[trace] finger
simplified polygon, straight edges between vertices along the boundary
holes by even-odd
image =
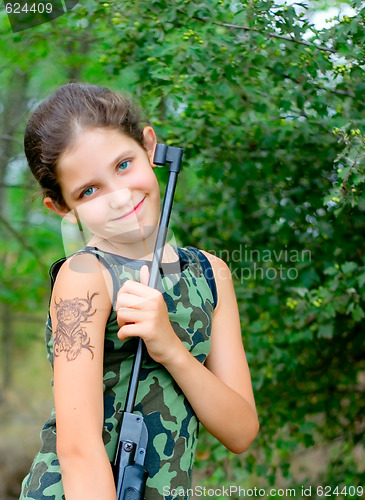
[[[117,297],[116,306],[116,310],[117,310],[123,307],[130,308],[140,309],[146,301],[146,297],[141,297],[133,294],[127,293],[121,293],[119,292]]]
[[[146,321],[150,321],[152,315],[153,317],[153,312],[146,310],[141,309],[141,310],[126,308],[122,308],[117,311],[117,322],[120,327],[126,324],[141,324]]]
[[[117,310],[117,320],[118,324],[120,327],[126,324],[127,323],[137,323],[143,321],[147,318],[148,312],[144,311],[145,310],[140,310],[129,308],[121,308]]]
[[[140,283],[141,283],[148,286],[149,282],[149,278],[150,274],[149,269],[147,265],[143,265],[140,270]]]
[[[151,287],[147,286],[143,283],[132,280],[127,280],[120,289],[118,293],[129,293],[137,295],[141,297],[151,298],[156,296],[156,291],[158,295],[158,291]],[[148,284],[148,279],[147,282]]]
[[[129,337],[139,337],[144,338],[144,332],[141,327],[140,325],[132,324],[126,324],[121,327],[118,332],[117,335],[120,340],[124,340]]]

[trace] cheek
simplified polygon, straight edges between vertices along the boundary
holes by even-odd
[[[150,171],[148,176],[146,176],[145,181],[145,187],[144,191],[149,192],[151,198],[155,201],[160,199],[160,194],[159,185],[156,177],[153,172],[154,171]]]
[[[158,181],[155,175],[153,170],[149,164],[148,166],[139,172],[135,177],[131,178],[132,191],[137,192],[141,194],[148,193],[149,202],[148,203],[149,207],[148,210],[159,211],[160,207],[160,191]],[[139,195],[135,197],[139,200]]]
[[[101,197],[90,201],[86,202],[79,206],[78,205],[77,211],[81,222],[83,222],[89,226],[98,224],[104,222],[107,214],[107,208],[105,203]]]

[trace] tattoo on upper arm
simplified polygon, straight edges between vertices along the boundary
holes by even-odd
[[[81,323],[88,323],[90,317],[96,313],[96,309],[92,308],[92,301],[96,293],[89,297],[89,291],[86,299],[77,297],[71,300],[60,300],[57,304],[55,299],[56,314],[58,322],[54,332],[53,347],[54,345],[54,356],[59,356],[61,352],[65,352],[67,361],[71,361],[77,358],[83,349],[89,350],[93,360],[94,354],[93,349],[95,347],[90,345],[90,339]]]

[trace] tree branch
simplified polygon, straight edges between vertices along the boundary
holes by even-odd
[[[258,33],[262,35],[266,35],[271,38],[275,38],[286,41],[306,46],[307,47],[313,48],[334,54],[338,54],[336,50],[323,46],[314,44],[303,40],[299,40],[295,38],[285,36],[270,32],[263,32],[257,29],[252,27],[246,26],[235,25],[227,23],[223,23],[216,21],[211,21],[215,24],[226,27],[232,29],[242,30],[247,31],[253,31]]]
[[[355,95],[351,92],[347,92],[340,90],[336,90],[323,87],[320,87],[321,90],[332,93],[336,95],[346,96],[348,97],[355,98]],[[301,84],[300,80],[293,77],[286,73],[282,73],[281,75],[276,71],[274,71],[271,67],[267,66],[265,66],[269,71],[273,71],[278,75],[288,79],[294,82],[294,83]],[[319,86],[313,81],[309,81],[310,84],[319,88]]]
[[[201,18],[197,16],[189,16],[197,20],[205,23],[210,22],[217,25],[222,26],[233,29],[241,30],[252,31],[268,36],[272,38],[276,38],[295,43],[303,45],[309,47],[328,52],[333,54],[337,54],[336,50],[310,43],[303,40],[299,40],[294,38],[289,38],[282,35],[267,32],[263,32],[255,28],[247,26],[243,26],[230,24],[212,20],[208,18]],[[343,90],[337,90],[326,88],[322,90],[332,93],[336,95],[345,96],[355,98],[355,95],[351,92],[347,92]],[[283,76],[290,79],[296,83],[301,83],[288,75],[284,74]],[[186,13],[180,10],[176,11],[186,16]],[[272,69],[266,66],[270,70]],[[312,82],[314,85],[316,83]]]
[[[26,190],[30,190],[34,191],[34,190],[31,186],[24,184],[9,184],[2,182],[0,182],[0,188],[17,188]]]
[[[21,243],[25,249],[31,253],[37,260],[45,276],[48,276],[48,267],[42,260],[42,258],[35,249],[31,247],[23,237],[22,235],[17,232],[1,214],[0,215],[0,223],[2,223],[9,232]]]
[[[1,140],[6,140],[13,141],[23,146],[23,141],[17,138],[7,134],[1,134],[0,137]]]
[[[236,25],[228,23],[224,23],[207,18],[203,18],[196,16],[190,16],[190,17],[202,22],[210,22],[216,25],[236,30],[252,31],[271,38],[276,38],[285,41],[303,45],[307,47],[313,48],[334,54],[337,54],[337,51],[328,47],[323,46],[314,44],[303,40],[299,40],[295,38],[285,36],[270,32],[263,32],[256,28],[242,25]],[[186,13],[180,10],[176,11],[184,15],[188,15]]]

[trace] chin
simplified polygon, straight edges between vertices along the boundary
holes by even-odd
[[[133,229],[129,229],[118,233],[112,232],[101,234],[95,234],[95,236],[101,239],[117,244],[132,244],[141,242],[151,237],[155,232],[156,236],[157,234],[158,225],[154,226],[146,226],[140,227]]]

